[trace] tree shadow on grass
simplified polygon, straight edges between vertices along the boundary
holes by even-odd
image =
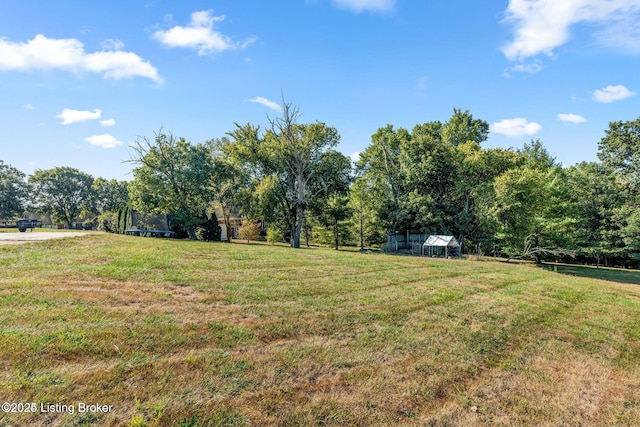
[[[541,268],[563,274],[580,277],[591,278],[615,282],[640,285],[640,270],[630,270],[613,268],[563,264],[551,264],[543,263],[538,265]]]

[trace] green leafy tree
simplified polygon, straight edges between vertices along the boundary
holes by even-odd
[[[502,242],[505,252],[511,255],[522,253],[526,236],[537,234],[540,230],[540,215],[549,191],[545,184],[546,177],[541,171],[527,167],[509,170],[495,179],[494,185],[495,193],[495,199],[493,209],[493,213],[499,226],[499,232],[498,236]]]
[[[625,191],[621,182],[601,163],[589,162],[584,162],[566,169],[566,182],[569,190],[567,199],[573,210],[572,216],[577,220],[573,238],[581,253],[594,260],[599,265],[602,258],[605,262],[607,257],[614,257],[620,254],[620,243],[622,242],[621,229],[624,223],[624,218],[630,215],[621,214],[628,196]],[[616,217],[621,217],[622,222]]]
[[[226,229],[231,231],[231,218],[238,213],[238,206],[249,184],[249,175],[245,169],[243,169],[243,164],[238,157],[233,155],[231,151],[234,148],[227,137],[209,141],[214,164],[214,172],[212,185],[215,190],[215,201],[221,212]],[[227,232],[227,241],[231,241],[231,236]]]
[[[404,185],[406,196],[402,198],[405,208],[404,210],[410,219],[404,226],[405,230],[415,230],[449,232],[453,232],[451,219],[457,210],[454,201],[454,192],[458,163],[454,146],[442,140],[442,125],[438,122],[432,122],[414,126],[411,134],[411,138],[403,144],[400,158],[404,177]]]
[[[229,149],[250,172],[250,189],[260,190],[263,196],[258,205],[264,213],[277,214],[287,226],[291,239],[291,247],[300,248],[300,239],[306,214],[310,204],[317,195],[314,190],[323,186],[317,183],[326,178],[325,168],[333,148],[338,144],[340,137],[335,129],[323,123],[299,124],[299,109],[283,101],[282,116],[270,120],[270,128],[264,135],[260,135],[259,128],[249,125],[241,126],[236,124],[236,129],[229,133],[233,146]]]
[[[363,250],[367,244],[376,243],[382,243],[381,238],[386,231],[381,227],[380,222],[376,220],[375,202],[372,196],[373,192],[368,186],[368,181],[361,179],[355,181],[350,190],[349,205],[353,214],[354,234],[361,250]]]
[[[560,167],[555,158],[548,151],[540,139],[532,140],[528,143],[524,145],[523,149],[519,150],[518,152],[521,156],[523,162],[527,167],[545,172],[552,168]]]
[[[379,129],[371,136],[371,144],[360,154],[360,158],[356,163],[357,181],[363,182],[362,186],[366,187],[372,204],[372,208],[375,213],[376,219],[381,222],[386,232],[394,233],[403,227],[403,222],[408,218],[403,209],[401,198],[405,197],[406,192],[404,188],[404,175],[401,166],[401,147],[412,137],[404,128],[394,129],[392,125]]]
[[[280,227],[272,224],[268,226],[266,234],[266,238],[267,242],[269,242],[273,245],[277,242],[281,240],[282,240],[282,232]]]
[[[598,155],[605,170],[615,178],[619,188],[619,194],[624,198],[616,209],[610,209],[613,213],[613,224],[609,226],[604,234],[605,256],[612,258],[627,258],[638,259],[640,255],[640,248],[637,243],[635,233],[640,229],[636,212],[640,209],[640,117],[632,121],[616,121],[609,123],[609,127],[598,145],[599,149]]]
[[[283,101],[283,113],[282,117],[270,120],[271,128],[264,141],[271,147],[271,154],[275,156],[275,161],[280,164],[281,170],[286,178],[287,195],[297,215],[292,222],[292,247],[299,248],[301,233],[305,215],[310,199],[313,195],[311,189],[313,181],[316,176],[326,150],[336,146],[340,139],[336,129],[319,122],[305,125],[298,124],[299,109]]]
[[[605,167],[621,175],[630,185],[635,193],[638,193],[640,182],[640,117],[633,121],[615,121],[609,123],[609,128],[605,131],[605,135],[598,144],[599,151],[598,156]]]
[[[532,252],[540,262],[542,254],[569,255],[576,247],[574,236],[577,222],[574,209],[571,203],[571,189],[567,184],[567,172],[562,169],[540,140],[533,140],[516,153],[519,159],[515,159],[513,166],[494,180],[494,195],[493,214],[499,225],[496,235],[502,243],[504,250],[511,255],[522,254],[526,245],[540,249]]]
[[[344,224],[344,221],[350,217],[352,213],[351,207],[349,205],[349,197],[345,194],[335,193],[326,198],[322,208],[316,216],[319,223],[332,231],[334,247],[338,251],[340,243],[341,237],[348,231]]]
[[[25,201],[28,195],[27,186],[25,180],[25,174],[10,165],[6,164],[0,159],[0,219],[5,220],[19,214],[23,211]]]
[[[611,216],[611,210],[605,204],[607,200],[608,187],[615,185],[615,181],[611,181],[612,176],[606,174],[601,164],[593,162],[583,162],[577,165],[571,166],[567,171],[567,185],[571,190],[569,194],[569,200],[573,207],[576,217],[580,218],[574,237],[581,248],[590,255],[602,254],[603,232],[608,226],[606,218]]]
[[[213,200],[213,186],[214,166],[209,147],[204,145],[194,145],[182,138],[160,132],[151,140],[145,137],[138,139],[132,148],[134,153],[130,162],[139,166],[134,169],[134,179],[128,187],[134,208],[144,212],[163,214],[170,214],[175,227],[185,231],[190,239],[197,240],[196,227],[206,219],[206,213]]]
[[[310,186],[310,192],[314,197],[310,199],[309,210],[320,225],[331,229],[333,234],[333,241],[337,250],[345,227],[343,223],[351,214],[351,209],[349,205],[349,186],[352,181],[351,173],[352,169],[351,160],[338,151],[329,149],[322,156],[316,169],[316,175]]]
[[[125,208],[129,203],[128,182],[115,180],[116,179],[108,180],[100,177],[95,179],[92,186],[94,198],[93,206],[98,213],[109,212],[116,212],[120,209]]]
[[[92,176],[74,168],[68,167],[57,167],[46,170],[38,170],[29,177],[29,183],[32,189],[35,206],[43,212],[53,214],[56,219],[65,223],[69,228],[73,227],[73,221],[83,213],[92,211],[92,204],[94,197],[92,185],[94,180]]]
[[[490,212],[494,197],[493,187],[494,179],[522,162],[522,157],[512,150],[496,149],[482,149],[477,142],[470,141],[456,146],[457,170],[455,181],[454,201],[457,212],[452,218],[451,229],[455,231],[459,243],[465,247],[470,248],[475,247],[478,251],[483,247],[487,248],[492,247],[495,242],[495,229]]]
[[[472,114],[467,110],[463,111],[459,109],[454,108],[454,112],[452,116],[442,127],[442,140],[446,143],[455,146],[473,141],[479,145],[487,139],[489,134],[489,125],[486,121],[479,119],[474,119]]]
[[[392,233],[403,230],[417,230],[432,232],[444,232],[456,234],[462,243],[471,228],[473,217],[473,189],[482,177],[480,172],[475,174],[473,162],[463,163],[467,156],[472,158],[473,151],[480,151],[480,143],[486,140],[489,128],[487,122],[474,118],[468,111],[454,110],[454,115],[445,123],[434,121],[416,125],[409,134],[405,129],[394,130],[391,125],[380,129],[372,136],[372,142],[361,155],[358,165],[358,181],[365,181],[377,205],[378,218],[387,225],[387,232]]]

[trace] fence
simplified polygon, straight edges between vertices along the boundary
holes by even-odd
[[[407,232],[400,234],[402,233],[391,234],[387,236],[387,243],[384,249],[389,252],[397,252],[403,250],[409,250],[413,253],[419,255],[421,250],[421,246],[427,239],[428,235],[424,233]]]

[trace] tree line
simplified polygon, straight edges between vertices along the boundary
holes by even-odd
[[[409,130],[388,125],[377,130],[355,163],[336,149],[341,137],[336,129],[322,122],[300,123],[299,107],[283,101],[281,116],[270,118],[265,130],[250,123],[237,125],[223,137],[196,144],[161,130],[151,138],[140,137],[132,147],[133,179],[129,182],[96,178],[68,166],[39,171],[28,177],[0,160],[0,217],[4,219],[20,215],[25,209],[47,213],[70,226],[77,216],[92,216],[96,224],[108,231],[118,231],[123,209],[132,209],[143,214],[170,214],[172,227],[190,238],[218,239],[216,211],[230,231],[233,218],[242,218],[247,233],[259,220],[268,223],[267,240],[287,240],[294,249],[311,241],[334,245],[353,244],[362,248],[384,246],[387,234],[411,232],[454,235],[467,253],[537,257],[576,257],[581,261],[632,266],[640,256],[640,120],[610,123],[598,145],[598,162],[585,162],[566,168],[559,164],[540,140],[533,140],[520,149],[482,148],[489,134],[489,123],[457,108],[446,122],[435,121],[419,124]]]

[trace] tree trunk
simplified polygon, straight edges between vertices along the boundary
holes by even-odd
[[[295,203],[297,206],[297,220],[295,226],[295,231],[293,239],[293,248],[300,248],[300,240],[302,232],[302,228],[304,221],[304,213],[306,206],[306,185],[301,163],[297,161],[296,168],[296,180],[294,184],[296,198]]]
[[[225,218],[225,226],[227,231],[226,232],[226,240],[227,242],[231,242],[231,223],[229,218]]]
[[[361,212],[360,215],[360,249],[363,250],[364,250],[364,232],[363,228],[364,218],[363,212]]]
[[[227,209],[224,204],[221,203],[223,217],[226,229],[226,240],[227,242],[231,242],[231,220],[230,222],[231,213],[230,209]]]
[[[187,227],[187,232],[190,240],[197,240],[197,239],[194,227],[191,225]]]
[[[338,222],[337,217],[334,221],[334,234],[335,246],[335,250],[338,250],[339,248],[339,237]]]
[[[300,248],[300,240],[302,228],[302,226],[304,218],[304,211],[302,207],[300,207],[298,211],[298,217],[297,222],[295,225],[293,239],[293,248]]]
[[[70,229],[71,230],[73,225],[74,215],[65,209],[64,214],[64,218],[62,218],[65,223],[67,224],[69,230]]]
[[[309,226],[305,217],[305,220],[303,228],[305,239],[306,247],[309,248],[310,246],[309,242],[310,238],[310,234],[311,234]]]

